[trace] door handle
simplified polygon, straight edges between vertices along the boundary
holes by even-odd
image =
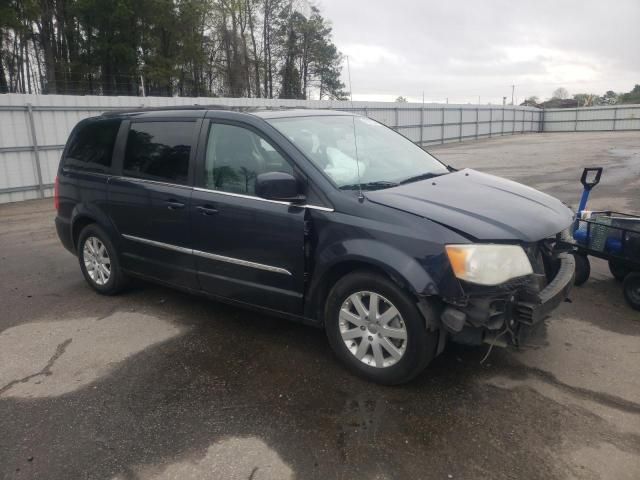
[[[168,208],[168,209],[172,210],[181,209],[185,207],[185,204],[172,199],[170,199],[165,202]]]
[[[196,207],[196,211],[197,209],[202,215],[206,215],[209,216],[218,213],[218,210],[213,207],[209,205],[203,205],[205,206],[200,206]]]

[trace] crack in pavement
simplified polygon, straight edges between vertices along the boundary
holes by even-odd
[[[72,342],[72,338],[68,338],[57,346],[55,352],[44,367],[39,371],[24,377],[20,379],[14,380],[2,387],[0,387],[0,395],[1,395],[10,389],[16,384],[25,383],[38,376],[48,376],[52,375],[51,369],[55,363],[65,352],[68,346]]]
[[[528,366],[520,362],[514,361],[510,364],[510,369],[515,372],[529,373],[543,381],[575,395],[585,398],[605,406],[629,413],[634,414],[640,414],[640,404],[607,393],[599,392],[582,387],[575,386],[567,384],[561,381],[552,373],[541,369],[537,367]]]

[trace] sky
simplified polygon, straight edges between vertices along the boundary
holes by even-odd
[[[392,101],[401,95],[413,102],[422,102],[423,91],[426,102],[477,103],[502,104],[503,95],[510,104],[514,84],[516,104],[533,95],[547,100],[558,86],[566,88],[571,93],[603,93],[608,90],[627,92],[640,82],[640,0],[397,0],[311,0],[332,24],[334,41],[340,51],[350,59],[353,100]],[[342,79],[349,89],[346,61]]]

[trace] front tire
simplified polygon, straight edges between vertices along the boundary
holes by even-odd
[[[587,282],[588,278],[589,280],[591,270],[590,263],[588,256],[580,253],[575,253],[573,254],[575,261],[575,279],[574,283],[576,286],[580,286]]]
[[[88,284],[97,292],[104,295],[113,295],[121,291],[126,283],[126,279],[121,269],[115,248],[105,231],[96,224],[90,224],[83,229],[78,237],[77,252],[81,270]]]
[[[415,300],[388,278],[374,272],[358,271],[347,275],[338,281],[329,294],[326,304],[325,315],[325,325],[329,342],[337,356],[349,369],[357,374],[380,384],[393,385],[408,382],[421,372],[435,355],[439,332],[427,330],[424,317],[418,309]]]

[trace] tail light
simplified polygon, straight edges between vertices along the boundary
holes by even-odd
[[[57,212],[58,210],[59,212],[59,178],[60,177],[56,176],[54,184],[54,206]]]

